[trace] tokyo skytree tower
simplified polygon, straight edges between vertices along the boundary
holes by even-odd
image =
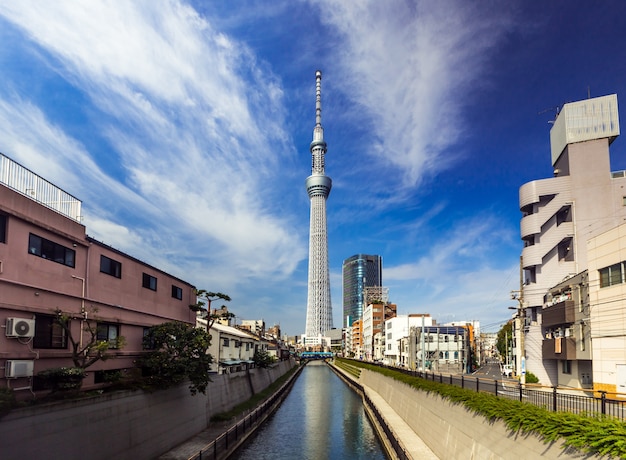
[[[305,182],[306,189],[310,199],[310,232],[307,311],[305,336],[309,338],[321,336],[328,330],[332,329],[332,309],[330,291],[326,210],[326,201],[332,186],[331,178],[325,175],[324,159],[327,149],[321,122],[321,83],[322,73],[318,70],[316,74],[316,122],[313,132],[313,140],[309,147],[312,157],[312,172]]]

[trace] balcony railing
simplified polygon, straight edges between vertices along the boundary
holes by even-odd
[[[575,302],[571,300],[566,300],[543,309],[542,312],[542,325],[545,327],[557,326],[574,323],[575,321]]]
[[[543,339],[541,346],[542,359],[554,359],[573,360],[577,359],[576,354],[576,339],[573,337],[558,337],[551,339]]]
[[[0,152],[0,183],[17,192],[57,212],[80,223],[82,218],[81,211],[81,201],[14,161]]]

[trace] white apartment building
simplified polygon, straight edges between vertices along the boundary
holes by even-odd
[[[467,325],[448,326],[434,325],[436,326],[411,327],[409,336],[400,339],[400,360],[401,366],[414,370],[430,370],[435,372],[458,373],[470,372],[471,368],[470,361],[471,354],[470,343],[471,326]]]
[[[362,343],[363,359],[369,361],[373,361],[373,346],[374,324],[373,315],[374,305],[370,303],[364,306],[362,317],[362,324],[363,330]],[[382,305],[377,305],[378,308],[383,308]]]
[[[524,272],[524,284],[518,297],[522,318],[520,322],[523,332],[520,336],[516,366],[519,374],[521,360],[520,353],[525,353],[527,371],[533,372],[543,384],[552,385],[558,381],[558,360],[542,360],[542,348],[545,335],[541,325],[541,317],[544,298],[550,288],[567,278],[584,271],[588,267],[587,241],[616,226],[626,218],[626,178],[624,172],[611,173],[609,147],[619,134],[617,95],[609,95],[564,105],[550,132],[550,139],[554,177],[528,182],[519,188],[519,205],[522,216],[520,227],[523,246],[521,261]]]
[[[256,351],[267,351],[268,343],[241,330],[234,327],[225,325],[215,322],[211,327],[209,332],[211,335],[211,343],[208,351],[212,356],[214,360],[211,366],[212,372],[225,373],[229,373],[241,371],[249,367],[254,363],[253,358]],[[199,327],[206,327],[206,320],[198,319]]]
[[[402,339],[410,335],[411,328],[420,328],[423,326],[433,326],[433,319],[430,315],[420,314],[410,314],[408,315],[400,315],[389,319],[385,321],[384,333],[385,337],[385,347],[383,363],[387,365],[394,365],[398,366],[402,364],[400,349]]]

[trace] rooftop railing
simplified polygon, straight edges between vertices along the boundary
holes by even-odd
[[[81,208],[82,202],[53,184],[34,173],[1,153],[0,154],[0,183],[17,192],[63,215],[78,222],[82,221]]]

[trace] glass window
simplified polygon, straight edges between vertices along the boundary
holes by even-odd
[[[97,328],[97,341],[105,341],[109,343],[109,348],[113,349],[118,348],[119,325],[115,324],[103,323],[98,323]]]
[[[567,360],[562,360],[562,372],[565,374],[571,374],[571,361]]]
[[[46,259],[74,268],[75,266],[75,252],[74,250],[33,234],[30,234],[28,252],[33,255]]]
[[[54,349],[63,349],[67,348],[67,341],[65,331],[56,320],[54,316],[44,315],[36,315],[35,322],[35,335],[33,339],[33,348]]]
[[[599,270],[600,278],[600,287],[606,287],[623,283],[623,267],[622,263],[619,263]]]
[[[177,300],[182,300],[182,294],[183,296],[182,288],[178,287],[179,286],[172,285],[172,295],[171,293],[172,298],[179,299]]]
[[[145,273],[143,273],[143,281],[142,283],[143,287],[155,291],[157,290],[157,278]]]
[[[7,223],[8,217],[4,214],[0,213],[0,243],[6,243]]]
[[[229,340],[228,338],[224,338],[223,341],[223,346],[225,347],[229,347]]]
[[[101,254],[100,265],[100,272],[108,274],[117,278],[121,278],[121,263],[105,256]]]

